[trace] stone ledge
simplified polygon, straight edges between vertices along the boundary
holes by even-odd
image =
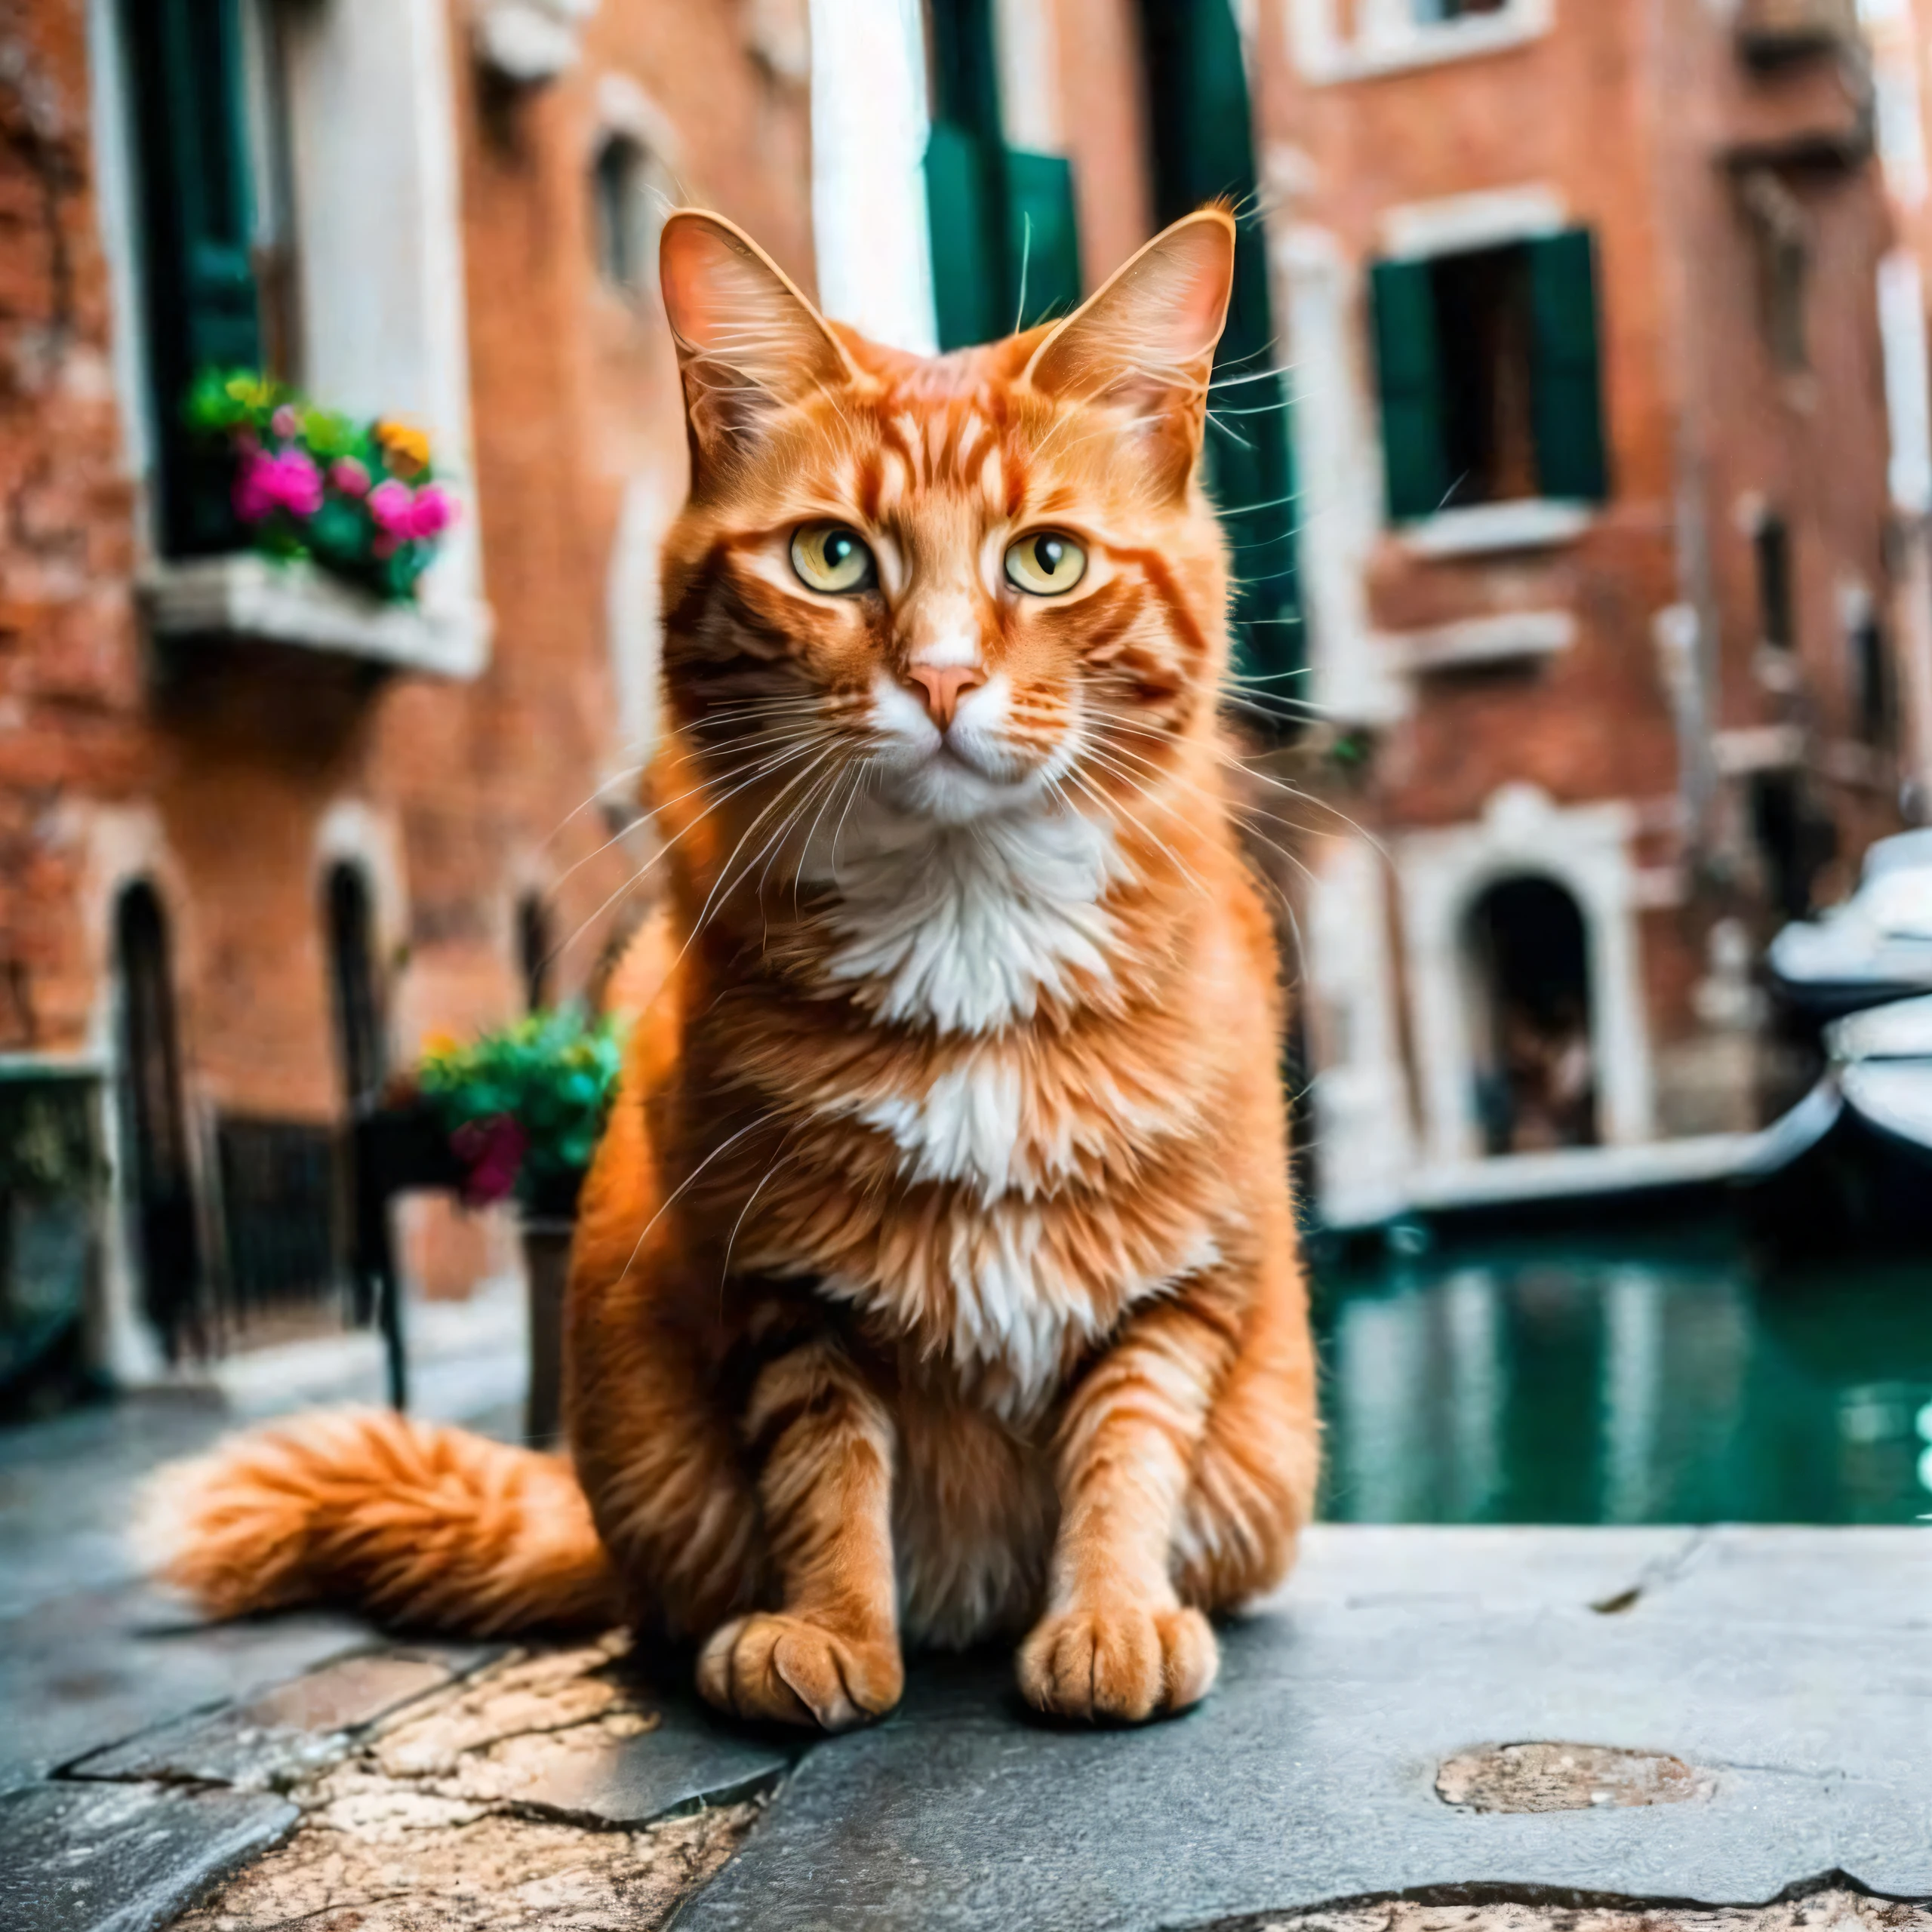
[[[359,659],[374,664],[467,679],[478,675],[487,661],[492,622],[488,606],[472,600],[444,605],[431,596],[422,605],[386,603],[344,585],[305,562],[278,563],[251,553],[148,565],[139,579],[138,593],[152,629],[162,638],[223,637],[259,640]]]

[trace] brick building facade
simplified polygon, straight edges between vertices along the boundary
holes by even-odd
[[[1411,1204],[1722,1170],[1743,1131],[1794,1095],[1762,1040],[1752,962],[1777,924],[1841,894],[1869,840],[1896,827],[1924,763],[1909,688],[1927,613],[1904,565],[1924,444],[1923,300],[1896,202],[1918,100],[1876,116],[1872,55],[1851,6],[1823,0],[1578,5],[1532,0],[1467,5],[1305,0],[1263,38],[1257,67],[1281,312],[1295,368],[1312,694],[1351,759],[1343,804],[1367,834],[1321,841],[1309,997],[1326,1198],[1337,1219],[1373,1219]]]
[[[446,8],[442,0],[180,0],[137,11],[114,0],[16,0],[0,17],[0,473],[7,512],[0,586],[0,1069],[15,1126],[56,1094],[94,1115],[116,1198],[100,1223],[88,1350],[124,1377],[156,1373],[166,1355],[288,1333],[291,1302],[336,1320],[334,1149],[354,1090],[409,1059],[430,1029],[464,1029],[583,989],[651,844],[629,803],[651,714],[657,540],[682,494],[685,452],[675,363],[655,291],[654,223],[668,201],[702,200],[741,219],[810,285],[809,106],[803,5],[572,5],[521,0]],[[177,409],[156,289],[175,300],[156,175],[171,195],[221,199],[238,257],[263,324],[251,340],[320,403],[414,419],[429,431],[464,512],[414,611],[383,610],[316,579],[171,540],[165,498]],[[411,1211],[414,1272],[433,1293],[514,1263],[503,1226],[423,1202]],[[155,52],[140,33],[227,35],[189,89],[155,85]],[[9,1222],[14,1247],[60,1235],[23,1209]]]

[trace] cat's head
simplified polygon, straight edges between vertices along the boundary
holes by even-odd
[[[715,790],[728,780],[771,804],[772,824],[839,806],[841,789],[911,816],[958,823],[1015,811],[1100,808],[1146,785],[1189,742],[1209,730],[1226,658],[1227,577],[1220,534],[1197,478],[1211,362],[1230,296],[1235,230],[1226,213],[1208,208],[1168,228],[1069,318],[988,346],[929,359],[881,348],[825,319],[750,240],[720,217],[688,210],[670,216],[662,238],[663,288],[683,371],[692,469],[691,498],[666,545],[666,689],[672,718],[709,765]]]

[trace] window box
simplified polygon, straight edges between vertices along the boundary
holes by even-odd
[[[477,675],[487,660],[491,619],[487,606],[471,600],[444,605],[428,589],[420,604],[387,602],[359,592],[305,563],[279,564],[251,553],[152,565],[142,575],[140,592],[149,623],[157,636],[174,638],[215,637],[258,639],[363,660],[373,664],[466,678]]]
[[[1403,525],[1398,534],[1404,548],[1419,557],[1444,559],[1555,548],[1575,541],[1589,528],[1595,514],[1593,506],[1585,503],[1534,499],[1451,509]]]

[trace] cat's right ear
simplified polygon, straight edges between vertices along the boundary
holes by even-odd
[[[1148,243],[1076,311],[1047,335],[1029,362],[1023,380],[1041,393],[1062,401],[1093,400],[1115,406],[1126,419],[1123,431],[1143,446],[1150,476],[1183,487],[1200,451],[1214,358],[1231,300],[1235,252],[1235,223],[1226,209],[1217,205],[1181,219]]]
[[[817,309],[761,249],[731,222],[706,211],[679,210],[666,219],[660,240],[660,274],[665,307],[677,347],[683,380],[696,486],[711,469],[730,466],[774,414],[817,392],[844,386],[855,374],[841,345]]]

